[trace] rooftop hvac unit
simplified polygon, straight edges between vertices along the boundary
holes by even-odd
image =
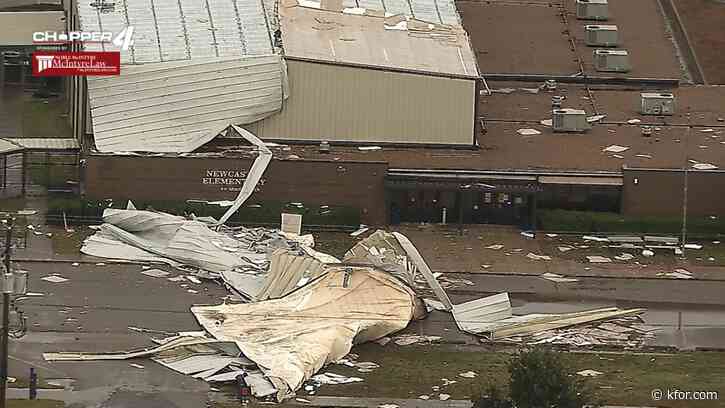
[[[673,115],[675,110],[674,95],[670,93],[641,93],[641,108],[640,113],[644,115]]]
[[[594,63],[596,71],[605,72],[628,72],[631,68],[628,53],[626,50],[598,50],[600,49],[594,51]]]
[[[586,112],[583,110],[567,108],[557,109],[552,111],[552,127],[554,132],[584,132],[592,128],[586,119]]]
[[[578,19],[589,20],[607,20],[609,16],[607,0],[576,0],[577,17]]]
[[[585,28],[586,35],[585,40],[587,46],[600,46],[609,47],[618,45],[618,29],[616,25],[586,25]]]

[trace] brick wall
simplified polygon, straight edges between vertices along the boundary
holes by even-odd
[[[218,177],[219,173],[208,172],[234,170],[247,173],[254,159],[236,158],[195,158],[110,156],[90,155],[87,159],[85,174],[85,188],[86,196],[93,199],[114,198],[127,198],[141,200],[233,200],[238,193],[233,188],[240,188],[240,184],[219,184],[220,180],[203,180],[211,178],[235,178],[231,177]],[[272,160],[263,177],[264,183],[256,193],[250,198],[250,202],[267,200],[348,206],[360,209],[363,224],[384,225],[387,219],[386,213],[384,180],[388,164],[379,162],[312,161],[306,160]]]
[[[622,212],[627,215],[682,216],[684,171],[680,170],[658,170],[624,169],[623,176]],[[688,216],[701,216],[716,215],[725,217],[725,172],[719,171],[688,171]]]

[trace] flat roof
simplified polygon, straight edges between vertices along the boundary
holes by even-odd
[[[379,14],[385,12],[378,10],[378,16],[365,14],[361,15],[294,5],[280,6],[280,23],[285,57],[322,61],[332,63],[357,65],[404,70],[416,72],[435,73],[471,77],[479,77],[475,58],[466,33],[461,26],[453,24],[442,24],[438,21],[407,20],[400,15],[385,17]]]
[[[620,1],[609,3],[609,20],[598,22],[576,19],[576,0],[563,0],[567,19],[561,18],[562,10],[557,4],[542,0],[501,2],[466,0],[458,0],[457,4],[465,27],[470,35],[482,74],[490,73],[572,75],[580,71],[580,59],[585,73],[594,76],[598,75],[624,77],[681,78],[682,73],[673,42],[666,28],[664,19],[656,0]],[[593,60],[593,51],[598,48],[585,46],[586,25],[617,25],[620,43],[617,48],[628,50],[632,68],[628,73],[600,73],[595,70]]]

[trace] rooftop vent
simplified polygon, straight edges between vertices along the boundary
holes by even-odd
[[[589,130],[591,127],[586,118],[586,112],[583,110],[567,108],[563,108],[561,109],[554,109],[552,112],[552,127],[554,132],[576,132],[580,133]]]
[[[576,0],[577,17],[578,19],[587,20],[601,20],[599,21],[607,20],[609,16],[607,0]]]
[[[640,113],[644,115],[673,115],[675,110],[674,95],[670,93],[641,93],[641,106]]]
[[[618,35],[618,29],[616,25],[585,25],[585,33],[586,31],[585,40],[587,46],[595,46],[608,47],[617,46],[619,42]]]
[[[594,51],[594,63],[596,71],[605,72],[626,72],[630,71],[631,67],[629,60],[628,52],[625,50],[601,50],[599,49]]]

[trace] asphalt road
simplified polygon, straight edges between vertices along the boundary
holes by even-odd
[[[223,287],[209,280],[199,284],[142,276],[140,265],[114,264],[107,265],[28,262],[17,266],[30,272],[30,291],[44,294],[19,302],[28,319],[29,334],[10,343],[10,376],[26,378],[30,366],[36,367],[44,379],[73,378],[73,388],[80,391],[57,396],[76,406],[113,407],[137,407],[139,399],[150,401],[148,407],[201,407],[215,395],[206,383],[173,372],[151,361],[45,362],[41,353],[51,351],[114,351],[129,350],[152,345],[149,335],[129,331],[129,326],[172,332],[200,329],[189,309],[193,304],[218,304],[228,293]],[[662,326],[668,334],[657,339],[663,344],[687,347],[716,345],[725,335],[725,282],[615,279],[583,279],[579,282],[558,285],[537,277],[476,275],[448,276],[465,277],[475,283],[449,291],[456,303],[502,291],[510,291],[516,312],[561,312],[616,305],[649,307],[646,323]],[[447,341],[477,342],[476,338],[459,332],[449,314],[436,312],[424,320],[411,325],[406,331],[441,336]],[[58,273],[69,281],[60,283],[52,283],[40,279],[52,273]],[[679,311],[684,313],[684,331],[675,332]],[[130,363],[143,364],[143,369],[131,367]]]

